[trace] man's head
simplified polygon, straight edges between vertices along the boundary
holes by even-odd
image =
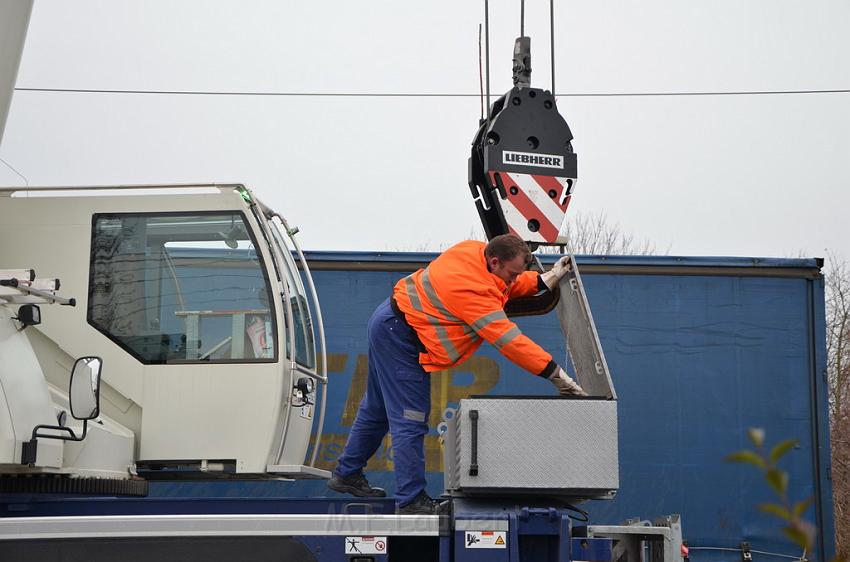
[[[526,243],[518,237],[512,234],[495,236],[487,245],[484,252],[489,270],[509,285],[513,283],[518,275],[526,271],[532,259],[531,252]]]

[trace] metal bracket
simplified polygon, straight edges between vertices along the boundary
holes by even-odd
[[[36,463],[38,444],[38,440],[34,438],[29,441],[22,442],[22,453],[21,464],[24,465],[32,466]]]
[[[752,557],[752,553],[750,548],[750,544],[747,542],[741,542],[740,545],[741,550],[742,562],[752,562],[753,558]]]
[[[657,519],[652,522],[636,519],[629,519],[621,525],[591,525],[584,528],[587,538],[600,537],[606,537],[615,540],[612,562],[624,560],[631,562],[644,560],[646,562],[682,562],[682,537],[680,516],[676,514]],[[642,555],[646,546],[648,546],[648,555]]]
[[[513,85],[522,88],[526,88],[530,87],[531,79],[531,62],[530,45],[531,41],[530,37],[523,36],[516,39],[513,54]]]

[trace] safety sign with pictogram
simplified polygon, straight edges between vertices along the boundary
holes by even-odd
[[[387,536],[349,536],[345,538],[345,554],[388,554]]]
[[[506,532],[502,531],[465,531],[465,548],[480,548],[495,549],[506,548]]]

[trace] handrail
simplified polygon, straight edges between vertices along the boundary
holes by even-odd
[[[83,191],[129,189],[208,189],[212,188],[221,189],[233,189],[244,188],[244,185],[239,183],[210,183],[208,184],[133,184],[82,186],[28,186],[0,187],[0,193],[5,193],[35,191]]]
[[[327,352],[322,313],[317,293],[306,258],[295,236],[299,230],[291,228],[282,216],[276,214],[284,227],[288,236],[292,241],[304,270],[317,318],[317,328],[319,335],[321,358],[321,379],[323,383],[322,392],[322,401],[320,409],[315,443],[309,466],[315,466],[321,440],[326,409],[327,381]]]

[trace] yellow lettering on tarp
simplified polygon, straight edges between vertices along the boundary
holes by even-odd
[[[498,363],[490,357],[474,356],[461,365],[448,370],[431,373],[431,402],[432,406],[428,423],[433,427],[440,423],[444,408],[450,404],[457,404],[460,399],[473,395],[486,394],[498,383],[500,375]],[[358,355],[341,420],[341,426],[351,426],[354,422],[359,405],[366,391],[368,372],[368,362],[367,355]],[[460,386],[452,384],[454,373],[470,373],[473,377],[472,384]]]
[[[434,429],[442,420],[443,411],[447,405],[456,406],[461,399],[472,395],[487,394],[499,383],[500,373],[499,364],[492,358],[480,356],[473,356],[461,365],[448,370],[431,373],[431,409],[427,424]],[[358,408],[366,390],[368,374],[368,360],[366,354],[359,354],[356,360],[347,397],[341,413],[340,422],[341,427],[350,427],[354,422]],[[332,470],[345,445],[347,434],[325,432],[322,436],[319,453],[317,457],[317,468]],[[437,435],[425,435],[425,450],[426,470],[430,472],[439,472],[443,470],[443,452]],[[387,435],[377,451],[369,461],[365,470],[374,471],[393,471],[391,440]],[[343,373],[349,356],[345,354],[328,354],[328,373]],[[470,373],[474,379],[467,385],[452,385],[456,373]],[[327,414],[332,419],[336,412],[329,410]],[[313,436],[310,443],[310,450],[315,445]]]
[[[428,424],[434,427],[442,421],[443,411],[447,405],[457,405],[462,398],[466,398],[472,395],[486,394],[497,385],[500,377],[500,371],[498,363],[491,358],[482,356],[473,356],[459,366],[443,371],[438,371],[431,374],[431,400],[432,406]],[[469,373],[473,375],[473,380],[471,384],[462,386],[452,384],[455,373]]]
[[[367,355],[361,354],[357,358],[348,394],[341,418],[341,425],[350,427],[354,422],[359,405],[365,393],[367,384],[368,372],[368,362]]]
[[[348,358],[348,354],[336,353],[327,353],[327,359],[328,365],[327,372],[332,373],[343,372]],[[317,357],[317,371],[322,373],[322,358],[320,354]]]

